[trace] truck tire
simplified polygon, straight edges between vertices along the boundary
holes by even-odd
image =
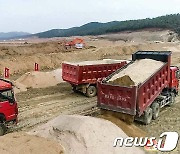
[[[89,86],[86,91],[86,96],[88,97],[92,97],[96,96],[97,92],[97,90],[95,86]]]
[[[6,126],[2,123],[0,123],[0,136],[3,136],[5,134],[6,130]]]
[[[171,95],[170,102],[168,105],[171,106],[175,103],[175,93],[173,92],[171,92],[170,97]]]
[[[144,113],[143,122],[146,126],[147,125],[151,122],[152,118],[152,109],[151,108],[147,108]]]
[[[77,93],[78,91],[74,85],[72,88],[73,92]]]
[[[152,119],[154,120],[158,118],[160,110],[160,107],[158,103],[156,102],[154,103],[153,103],[151,107],[152,109]]]

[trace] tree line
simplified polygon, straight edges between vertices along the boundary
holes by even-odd
[[[80,35],[78,36],[91,35],[99,35],[109,33],[113,33],[125,31],[133,31],[148,28],[154,28],[169,29],[174,31],[178,33],[180,37],[180,14],[178,13],[179,14],[174,14],[162,16],[154,18],[150,18],[135,20],[120,21],[116,21],[105,23],[92,22],[79,27],[75,27],[68,29],[54,29],[44,32],[36,34],[33,35],[37,36],[41,38],[46,37],[44,38],[59,37],[64,37],[73,36]]]

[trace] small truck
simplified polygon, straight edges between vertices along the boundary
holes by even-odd
[[[62,76],[63,80],[71,84],[74,92],[80,91],[88,97],[92,97],[96,96],[97,92],[97,90],[96,86],[97,80],[101,80],[102,78],[106,77],[118,69],[122,67],[128,63],[128,61],[124,60],[119,60],[107,59],[103,59],[105,60],[89,61],[85,61],[76,63],[72,63],[66,62],[62,63]]]
[[[115,115],[119,114],[119,117],[128,122],[132,122],[135,120],[140,121],[144,124],[149,124],[152,119],[156,119],[159,115],[160,108],[162,108],[167,105],[171,105],[175,103],[175,98],[178,94],[179,80],[180,73],[179,72],[179,68],[176,66],[170,66],[171,62],[171,51],[138,51],[132,55],[132,62],[119,69],[101,81],[99,81],[97,85],[98,89],[98,100],[97,105],[102,111],[107,112],[114,113]],[[142,59],[149,59],[161,62],[163,62],[162,66],[160,67],[157,66],[156,71],[152,74],[150,74],[148,78],[142,82],[137,85],[127,86],[115,85],[109,82],[113,77],[122,71],[124,71],[130,67],[132,68],[133,63]],[[140,75],[143,76],[143,68]],[[139,73],[141,71],[134,70]]]
[[[6,131],[9,126],[12,126],[17,123],[18,109],[16,100],[14,96],[13,88],[13,84],[9,81],[8,80],[0,79],[0,136],[4,135]]]

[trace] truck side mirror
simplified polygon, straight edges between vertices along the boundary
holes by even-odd
[[[13,98],[9,98],[9,103],[13,104],[15,101]]]
[[[180,70],[177,70],[176,73],[176,78],[180,79]]]

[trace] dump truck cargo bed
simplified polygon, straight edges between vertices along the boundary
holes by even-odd
[[[165,87],[168,87],[170,78],[170,58],[171,52],[160,52],[140,51],[133,54],[132,58],[132,62],[118,70],[100,82],[98,82],[98,106],[102,109],[104,109],[119,112],[136,116],[140,117],[143,113],[147,107],[149,107],[162,91]],[[151,67],[157,67],[153,69],[149,69],[150,73],[150,74],[147,73],[145,76],[143,72],[149,72],[148,71],[144,64],[144,66],[142,66],[141,71],[137,68],[139,67],[133,67],[135,68],[134,72],[139,73],[137,76],[132,76],[129,68],[134,65],[137,61],[141,60],[142,59],[149,59],[153,61],[159,61],[159,65],[155,65]],[[131,80],[135,80],[134,85],[127,86],[123,85],[123,86],[118,84],[118,82],[112,83],[112,81],[115,81],[119,74],[120,79],[123,75],[127,75],[133,78]],[[141,81],[140,76],[143,76]],[[121,84],[123,83],[120,80]]]
[[[104,60],[90,61],[86,61],[77,63],[73,63],[65,62],[62,64],[62,76],[63,80],[69,82],[69,83],[74,85],[87,84],[95,84],[97,81],[98,80],[108,76],[109,75],[118,69],[122,67],[127,64],[127,61],[123,60],[116,60],[110,59],[106,59]]]

